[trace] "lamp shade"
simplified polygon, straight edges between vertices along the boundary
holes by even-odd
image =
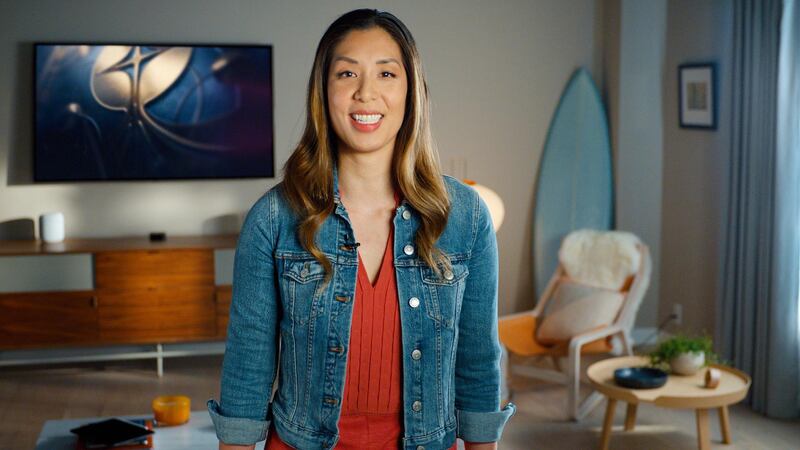
[[[505,209],[501,198],[496,192],[485,186],[479,184],[472,180],[466,179],[465,178],[464,183],[470,186],[477,191],[478,194],[487,205],[492,219],[495,232],[499,229],[504,219]]]

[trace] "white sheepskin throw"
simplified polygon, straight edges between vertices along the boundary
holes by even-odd
[[[622,231],[601,231],[585,229],[572,232],[565,238],[559,251],[559,260],[572,280],[589,285],[617,290],[621,289],[627,278],[638,271],[641,261],[641,255],[636,245],[641,242],[634,234]]]

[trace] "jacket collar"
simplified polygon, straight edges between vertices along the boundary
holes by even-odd
[[[333,164],[333,191],[334,201],[337,205],[341,205],[340,195],[339,191],[338,182],[338,170],[337,163],[334,159]]]

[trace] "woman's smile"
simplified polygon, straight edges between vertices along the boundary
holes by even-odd
[[[361,132],[371,132],[377,130],[380,126],[384,115],[376,112],[362,111],[357,111],[350,114],[351,122],[354,128]]]

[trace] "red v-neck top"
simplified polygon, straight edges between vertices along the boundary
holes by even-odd
[[[396,419],[402,410],[402,380],[401,339],[399,309],[393,261],[393,226],[390,230],[380,267],[373,286],[370,281],[362,259],[358,257],[358,271],[356,293],[351,326],[349,352],[342,405],[342,415],[360,414],[370,414],[391,415],[392,420]]]
[[[338,450],[360,450],[364,449],[387,450],[400,448],[403,433],[402,348],[399,305],[393,260],[394,227],[392,223],[377,277],[373,286],[359,256],[344,391],[342,397],[341,414],[338,424],[340,439],[334,447]],[[280,439],[271,425],[265,450],[288,450],[292,449]],[[395,208],[400,204],[399,195],[395,191]],[[455,442],[450,450],[457,449]]]

